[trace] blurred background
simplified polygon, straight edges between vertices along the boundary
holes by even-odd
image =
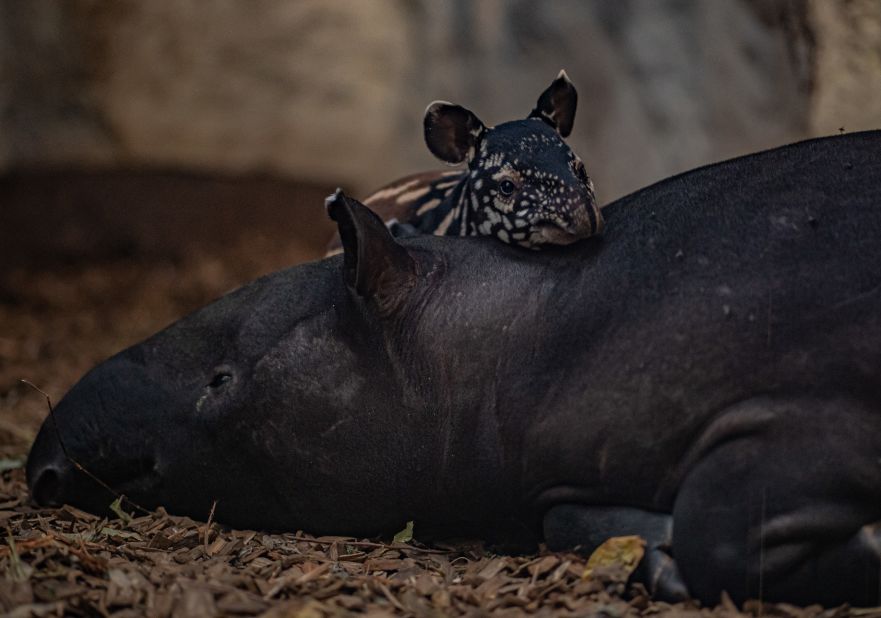
[[[881,126],[881,4],[876,0],[559,0],[541,3],[528,0],[314,0],[237,0],[140,2],[125,0],[1,0],[0,9],[0,187],[3,259],[22,259],[34,254],[128,250],[177,251],[239,234],[327,235],[318,200],[308,189],[341,185],[361,195],[403,174],[437,166],[421,139],[421,116],[429,101],[440,98],[464,104],[490,124],[525,116],[561,67],[566,69],[580,92],[579,111],[571,141],[586,162],[604,202],[691,167],[808,137]]]
[[[470,107],[489,125],[525,116],[561,67],[566,69],[579,91],[579,107],[571,142],[584,159],[603,203],[695,166],[809,137],[881,127],[881,3],[877,0],[444,0],[237,0],[137,2],[133,0],[0,0],[0,383],[1,429],[26,441],[34,424],[19,403],[27,394],[16,380],[25,376],[44,385],[57,398],[88,365],[251,277],[319,255],[332,230],[323,213],[322,197],[338,184],[360,196],[403,174],[438,167],[423,144],[420,119],[428,102],[441,98]]]

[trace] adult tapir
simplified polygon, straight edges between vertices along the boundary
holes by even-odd
[[[500,543],[592,546],[605,535],[636,533],[650,539],[648,582],[663,594],[675,595],[682,585],[704,602],[715,602],[725,589],[737,600],[753,596],[804,603],[878,603],[881,505],[881,131],[809,141],[703,168],[662,182],[607,206],[606,237],[535,254],[488,239],[420,237],[396,242],[372,212],[339,194],[329,201],[329,213],[338,223],[345,254],[266,276],[230,294],[91,370],[63,399],[40,432],[28,461],[28,481],[36,502],[105,509],[112,496],[65,460],[58,433],[72,458],[137,503],[204,518],[216,498],[218,520],[234,526],[359,535],[389,534],[411,519],[424,536],[480,535]]]

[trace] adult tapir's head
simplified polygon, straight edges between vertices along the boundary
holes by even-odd
[[[487,391],[461,379],[454,392],[440,391],[430,382],[413,378],[421,365],[446,352],[430,338],[463,329],[452,319],[438,320],[438,306],[431,308],[432,333],[421,330],[427,299],[443,297],[445,308],[460,314],[467,310],[455,307],[456,294],[442,275],[447,257],[424,248],[427,239],[413,239],[405,246],[397,243],[375,214],[338,193],[328,201],[328,213],[337,221],[345,254],[262,278],[226,296],[94,368],[71,389],[44,424],[29,455],[27,474],[32,495],[39,504],[71,503],[93,511],[105,511],[114,496],[72,465],[63,451],[114,490],[147,507],[166,505],[172,512],[205,518],[216,498],[218,520],[231,525],[371,534],[398,529],[419,508],[432,508],[432,499],[419,491],[437,491],[436,462],[449,466],[456,452],[481,452],[458,440],[438,442],[439,426],[449,422],[450,399]],[[444,371],[474,376],[476,372],[446,364]],[[481,362],[479,352],[449,363]],[[445,476],[463,487],[467,472]],[[462,434],[468,441],[479,439],[477,428]],[[478,327],[481,313],[474,311],[473,326]],[[510,297],[512,311],[523,313]],[[464,422],[482,423],[476,415]],[[413,355],[418,347],[429,355]]]
[[[467,162],[472,215],[474,219],[468,223],[481,235],[492,235],[506,242],[535,248],[544,244],[567,244],[600,232],[604,223],[594,195],[593,185],[581,160],[564,141],[573,128],[578,93],[563,70],[559,75],[540,96],[535,107],[526,119],[507,122],[495,127],[486,127],[474,113],[464,107],[441,101],[433,102],[426,111],[424,122],[425,141],[432,153],[443,161],[452,164]]]

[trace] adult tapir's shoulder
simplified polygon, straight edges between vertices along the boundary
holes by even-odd
[[[608,204],[603,210],[605,217],[612,217],[623,209],[647,209],[656,216],[675,208],[686,207],[749,210],[753,208],[766,208],[776,202],[768,194],[776,194],[781,199],[795,199],[806,205],[820,206],[837,200],[832,199],[838,190],[861,195],[867,200],[876,199],[881,191],[881,130],[869,131],[811,139],[707,165],[664,179]]]

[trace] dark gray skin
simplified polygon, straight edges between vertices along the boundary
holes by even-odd
[[[223,298],[91,370],[56,409],[57,426],[71,457],[142,505],[204,518],[217,498],[217,519],[234,526],[358,535],[391,534],[412,518],[421,537],[479,535],[498,543],[589,549],[610,534],[643,534],[650,542],[642,578],[662,597],[690,594],[714,604],[725,589],[735,598],[871,605],[878,603],[881,479],[881,132],[810,141],[700,169],[659,183],[607,207],[606,237],[533,254],[487,239],[422,237],[395,241],[373,213],[339,194],[328,203],[339,226],[345,254],[267,276]],[[28,461],[28,482],[36,502],[104,510],[113,497],[66,462],[52,421],[45,422]]]

